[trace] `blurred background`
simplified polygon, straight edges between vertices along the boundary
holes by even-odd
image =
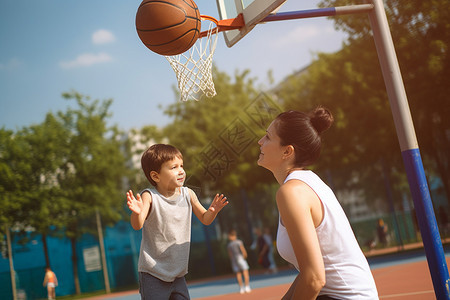
[[[51,0],[40,4],[0,2],[0,64],[1,118],[0,139],[0,243],[0,299],[11,299],[13,284],[22,299],[46,298],[46,291],[42,286],[46,266],[50,266],[58,278],[57,296],[80,295],[98,291],[137,289],[137,263],[142,233],[131,228],[125,198],[128,188],[136,192],[150,185],[140,169],[140,154],[154,143],[171,143],[182,151],[187,178],[185,185],[193,189],[207,208],[215,193],[224,193],[230,202],[211,226],[204,227],[194,216],[188,280],[232,273],[226,251],[227,232],[234,228],[248,249],[251,269],[258,269],[257,250],[250,247],[255,240],[255,228],[266,229],[275,239],[278,217],[274,195],[278,185],[268,171],[255,165],[260,150],[257,142],[275,116],[283,110],[309,110],[320,104],[329,108],[335,117],[335,124],[325,133],[321,158],[312,168],[335,192],[349,219],[363,251],[392,247],[401,248],[421,240],[392,117],[367,15],[354,15],[303,22],[309,26],[302,31],[294,21],[260,25],[231,50],[219,41],[213,73],[217,96],[197,102],[179,102],[175,78],[165,59],[147,50],[138,39],[134,26],[134,16],[140,1],[107,1],[91,1],[89,11],[80,2],[70,1],[64,7]],[[402,73],[434,207],[442,239],[449,236],[450,154],[450,47],[450,8],[445,0],[399,2],[387,0],[385,5]],[[309,2],[303,8],[288,1],[282,10],[337,6],[356,3],[343,0],[326,0]],[[198,0],[198,6],[217,18],[214,2]],[[93,32],[94,55],[83,56],[76,53],[93,50],[81,41]],[[326,44],[305,40],[305,35],[335,36]],[[279,52],[269,49],[282,31],[287,44],[278,41]],[[142,61],[119,60],[120,55],[138,58]],[[279,267],[286,266],[275,251],[275,259]],[[40,41],[39,31],[53,43]],[[81,26],[68,25],[73,17]],[[110,30],[95,30],[108,23]],[[45,26],[33,28],[41,18]],[[306,49],[314,53],[305,55],[300,52]],[[122,11],[116,19],[112,11]]]

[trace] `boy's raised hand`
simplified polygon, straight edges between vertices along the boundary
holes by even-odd
[[[227,198],[222,194],[216,194],[208,210],[212,212],[217,214],[220,210],[228,204]]]
[[[127,193],[127,205],[129,209],[133,212],[137,214],[139,214],[142,212],[143,206],[143,202],[139,193],[136,195],[136,199],[134,196],[132,191],[130,189]]]

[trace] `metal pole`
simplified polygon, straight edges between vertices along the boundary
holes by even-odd
[[[8,254],[10,269],[11,283],[12,287],[12,291],[13,299],[16,300],[17,298],[16,284],[15,277],[15,272],[13,262],[12,248],[11,245],[10,228],[7,226],[5,226],[6,231],[7,245],[8,250]]]
[[[211,241],[207,226],[203,224],[202,224],[205,240],[205,242],[207,249],[209,259],[210,263],[211,271],[213,276],[217,275],[215,263],[214,256],[212,248]]]
[[[277,21],[281,21],[297,19],[308,18],[321,17],[341,15],[361,13],[367,13],[373,9],[373,4],[362,4],[360,5],[355,5],[338,7],[324,8],[313,9],[297,11],[289,12],[283,12],[269,15],[262,20],[261,23]]]
[[[244,204],[244,209],[247,226],[252,242],[252,244],[254,243],[253,234],[253,228],[250,216],[250,213],[248,199],[245,189],[241,189],[241,194]]]
[[[389,27],[382,0],[372,0],[375,8],[369,12],[369,17],[380,64],[388,95],[396,129],[405,166],[407,176],[415,207],[419,225],[436,296],[438,300],[443,299],[450,299],[449,278],[448,270],[429,191],[422,162],[406,95]]]
[[[109,281],[108,272],[106,261],[105,249],[104,245],[103,234],[102,228],[100,215],[98,209],[96,209],[96,215],[97,227],[99,239],[100,248],[103,270],[104,280],[106,292],[107,294],[111,293]]]

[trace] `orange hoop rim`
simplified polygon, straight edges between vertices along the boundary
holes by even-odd
[[[238,29],[242,28],[245,24],[244,19],[242,13],[235,18],[220,20],[220,21],[211,16],[203,15],[200,16],[202,21],[205,20],[213,22],[217,25],[213,28],[212,29],[203,31],[199,33],[199,38],[202,38],[206,36],[210,33],[212,34],[216,34],[223,31]]]

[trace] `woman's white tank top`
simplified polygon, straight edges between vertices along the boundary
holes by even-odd
[[[319,295],[327,295],[340,299],[378,299],[377,289],[369,266],[367,260],[361,250],[345,214],[333,192],[316,174],[308,170],[295,171],[288,175],[284,182],[291,180],[299,180],[304,182],[315,192],[322,203],[324,208],[324,216],[322,222],[316,229],[325,268],[326,282]],[[277,246],[279,254],[287,261],[293,265],[301,272],[291,243],[286,228],[283,226],[281,216],[280,217],[277,236]]]

